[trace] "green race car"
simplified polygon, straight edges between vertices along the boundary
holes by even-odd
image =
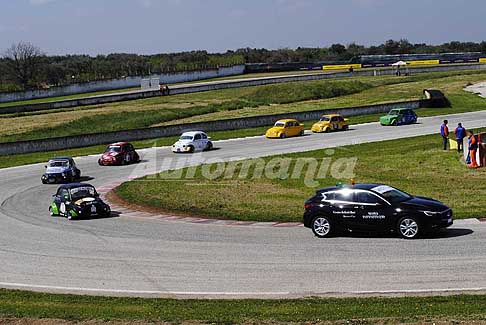
[[[89,184],[77,183],[61,185],[54,196],[54,200],[49,207],[50,216],[63,216],[70,220],[73,219],[79,219],[87,217],[109,217],[111,213],[110,207],[105,203],[101,199],[93,186]]]
[[[416,123],[418,118],[416,114],[413,109],[405,108],[397,108],[391,110],[387,115],[380,117],[379,123],[383,126],[395,125],[400,125],[411,124]]]

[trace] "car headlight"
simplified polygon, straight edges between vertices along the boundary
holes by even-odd
[[[422,212],[426,215],[429,216],[433,216],[439,214],[440,214],[440,212],[426,211],[420,211]]]

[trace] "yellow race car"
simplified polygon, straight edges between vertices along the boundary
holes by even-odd
[[[340,130],[348,130],[349,126],[349,120],[344,118],[339,114],[330,114],[328,115],[323,115],[319,121],[312,126],[311,131],[315,133],[328,132]]]
[[[266,131],[265,137],[269,138],[284,138],[304,135],[304,126],[305,125],[294,119],[284,119],[276,122],[274,126]]]

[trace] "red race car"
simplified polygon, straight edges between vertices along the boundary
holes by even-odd
[[[101,157],[98,161],[99,165],[103,166],[112,165],[122,165],[127,164],[136,163],[140,162],[140,158],[138,154],[130,143],[124,142],[109,144]]]

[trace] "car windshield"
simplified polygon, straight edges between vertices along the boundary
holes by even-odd
[[[277,122],[276,124],[275,122],[275,127],[285,127],[285,123],[281,122]]]
[[[384,186],[379,186],[372,189],[374,191],[379,193],[389,202],[393,204],[403,202],[408,200],[412,198],[410,195],[395,188],[388,186],[382,185]]]
[[[193,138],[192,136],[188,135],[182,135],[179,140],[192,140]]]
[[[387,114],[390,115],[399,115],[400,113],[400,111],[398,110],[392,110]]]
[[[328,117],[322,117],[320,120],[320,121],[325,122],[331,121],[330,120],[330,118]]]
[[[96,193],[95,188],[90,186],[81,186],[83,187],[78,187],[70,189],[70,192],[72,200],[75,200],[73,201],[87,197],[94,197]]]
[[[121,152],[121,146],[109,146],[106,150],[106,152],[117,152],[115,153]]]
[[[49,167],[68,167],[68,161],[49,161],[48,166]]]

